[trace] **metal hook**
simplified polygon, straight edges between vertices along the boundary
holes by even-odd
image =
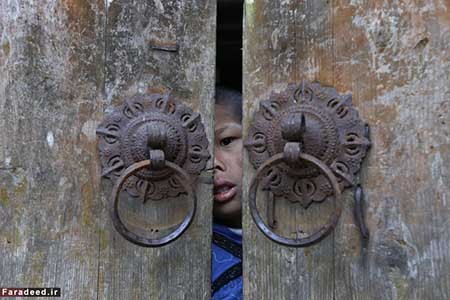
[[[355,221],[358,226],[362,236],[365,239],[369,239],[370,236],[369,231],[365,223],[364,215],[363,210],[363,199],[364,197],[363,190],[360,184],[358,184],[355,189],[354,196],[355,204],[354,209],[354,213]]]

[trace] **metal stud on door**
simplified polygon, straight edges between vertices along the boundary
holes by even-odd
[[[249,202],[251,215],[257,226],[267,237],[280,244],[296,247],[304,247],[317,243],[331,233],[338,221],[341,214],[341,190],[355,184],[355,174],[359,171],[361,163],[370,145],[367,133],[367,125],[360,119],[357,111],[352,105],[350,95],[339,95],[334,88],[324,87],[317,83],[304,82],[299,85],[289,85],[286,90],[280,93],[272,93],[270,98],[260,103],[260,110],[256,112],[245,145],[248,151],[250,161],[257,170],[249,188]],[[313,203],[319,203],[334,195],[334,212],[328,219],[327,223],[308,236],[299,238],[290,238],[279,235],[272,230],[276,226],[274,214],[276,197],[283,197],[300,204],[305,210]],[[257,207],[256,202],[257,189],[261,182],[262,189],[271,193],[267,221],[266,225]],[[360,227],[365,228],[362,218],[357,220]]]
[[[175,240],[186,230],[195,215],[196,205],[196,197],[194,193],[193,184],[200,173],[205,167],[210,155],[208,151],[208,141],[199,115],[169,94],[152,94],[150,95],[137,95],[125,99],[124,103],[109,114],[98,128],[96,133],[100,136],[99,149],[102,166],[102,176],[110,179],[114,184],[110,202],[110,216],[117,231],[126,239],[136,244],[147,247],[155,247],[162,246]],[[162,200],[168,197],[176,197],[183,193],[187,193],[191,202],[191,208],[181,223],[171,232],[161,237],[155,239],[142,236],[133,232],[124,223],[119,214],[119,204],[120,194],[123,189],[129,196],[139,199],[144,203],[149,200]]]

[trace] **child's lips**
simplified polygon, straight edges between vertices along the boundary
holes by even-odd
[[[214,200],[218,202],[226,202],[232,199],[235,195],[237,191],[237,189],[236,185],[230,182],[223,179],[215,179],[214,182]]]
[[[232,199],[235,195],[237,191],[237,187],[235,186],[233,186],[233,187],[225,189],[222,190],[216,193],[214,193],[214,199],[216,202],[220,202],[223,203],[228,201]]]

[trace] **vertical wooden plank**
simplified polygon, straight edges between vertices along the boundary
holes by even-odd
[[[366,191],[366,218],[371,234],[369,242],[363,242],[353,219],[353,199],[350,191],[346,192],[342,217],[333,237],[328,238],[316,246],[303,250],[285,249],[268,243],[254,227],[245,203],[244,231],[245,245],[245,294],[248,299],[444,299],[449,298],[449,234],[446,228],[448,209],[450,151],[449,125],[450,83],[448,71],[450,66],[450,33],[449,4],[444,1],[282,1],[275,3],[255,0],[247,1],[245,18],[244,47],[244,67],[245,131],[260,100],[268,96],[268,91],[284,89],[286,82],[307,79],[334,86],[340,93],[353,93],[353,101],[363,119],[371,123],[373,147],[363,168],[361,179]],[[246,160],[244,184],[248,185],[254,171]],[[311,254],[318,259],[322,253],[329,255],[328,259],[308,261]],[[274,44],[282,46],[274,55]],[[284,42],[279,33],[286,32]],[[288,36],[297,42],[293,45],[289,41]],[[289,19],[287,11],[296,16]],[[286,55],[290,50],[293,60]],[[275,64],[277,57],[283,58]]]
[[[259,102],[267,98],[272,91],[280,91],[287,87],[287,83],[297,83],[304,79],[312,80],[316,79],[332,84],[334,76],[333,72],[332,23],[332,5],[327,1],[275,1],[255,0],[246,2],[244,23],[244,71],[244,135],[247,135],[254,111],[259,110]],[[243,221],[244,233],[244,291],[245,299],[332,299],[334,294],[334,261],[333,234],[317,245],[306,249],[297,249],[280,246],[270,241],[262,235],[253,223],[248,208],[248,197],[244,197],[244,217]],[[277,217],[284,235],[291,237],[292,232],[298,230],[298,224],[307,224],[328,216],[329,210],[320,208],[311,216],[311,208],[307,211],[286,201],[277,201]],[[244,186],[248,187],[254,171],[245,154],[244,169]]]
[[[369,243],[362,243],[352,216],[352,199],[348,198],[337,234],[336,245],[336,288],[336,299],[446,299],[450,297],[450,237],[446,226],[450,212],[448,197],[450,193],[450,128],[449,123],[450,85],[450,5],[448,1],[402,1],[337,1],[334,5],[334,24],[336,67],[336,85],[339,90],[353,92],[353,102],[359,107],[361,115],[371,124],[373,146],[362,175],[362,181],[366,190],[366,216],[371,235]]]
[[[104,24],[105,18],[103,1],[74,0],[56,1],[7,1],[0,1],[0,122],[0,281],[2,286],[19,287],[31,287],[54,286],[62,288],[63,299],[97,299],[97,288],[99,243],[98,218],[101,208],[99,170],[97,162],[95,127],[101,116],[102,104],[104,53]]]
[[[107,16],[106,59],[106,110],[122,102],[125,97],[138,93],[171,92],[200,114],[206,129],[208,139],[212,142],[215,51],[215,34],[216,0],[206,0],[184,1],[179,0],[163,1],[156,0],[140,1],[124,1],[115,0],[108,1]],[[158,249],[143,248],[127,242],[114,230],[107,214],[102,215],[102,239],[99,294],[101,299],[210,299],[210,265],[212,210],[212,182],[200,183],[197,190],[198,205],[194,222],[182,237],[173,243]],[[105,187],[105,202],[111,190],[109,182]],[[210,171],[204,171],[202,177],[213,176]],[[166,51],[159,46],[171,46],[172,51]],[[208,161],[207,169],[212,167],[212,161]],[[212,153],[212,143],[208,146]]]

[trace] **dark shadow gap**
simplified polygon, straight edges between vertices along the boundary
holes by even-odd
[[[218,0],[217,7],[217,25],[216,76],[216,83],[225,86],[241,91],[242,91],[242,40],[243,34],[242,30],[243,12],[243,0]]]

